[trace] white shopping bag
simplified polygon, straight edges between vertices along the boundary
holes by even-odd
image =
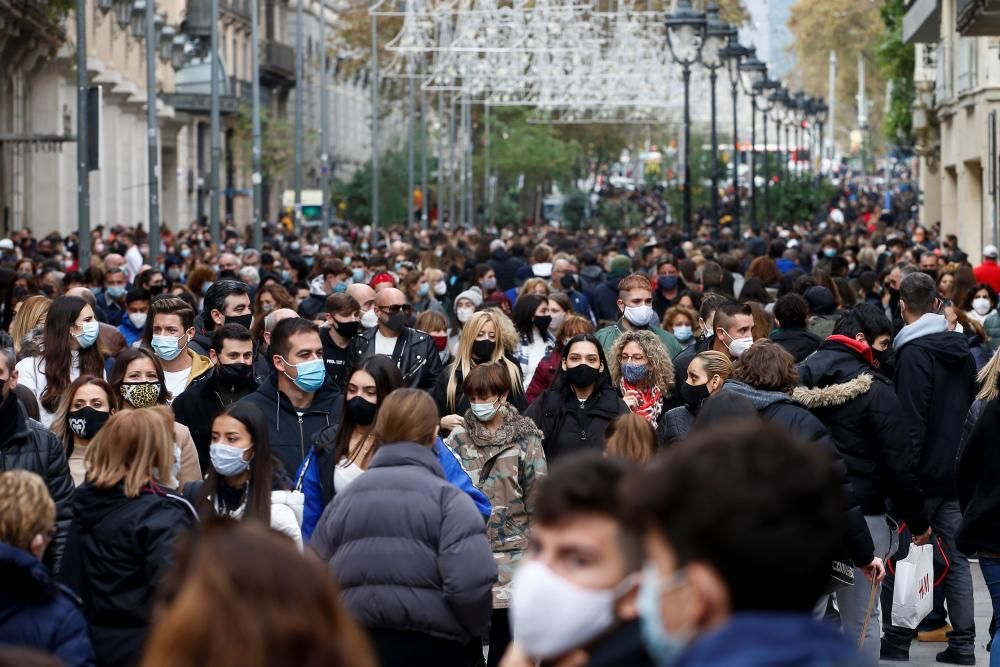
[[[922,546],[910,545],[909,552],[906,558],[897,562],[896,567],[891,618],[893,626],[916,629],[919,624],[930,612],[933,606],[933,546],[929,544]]]

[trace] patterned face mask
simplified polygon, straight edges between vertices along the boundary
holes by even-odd
[[[138,382],[136,383],[123,383],[120,390],[121,396],[130,404],[136,408],[145,408],[155,405],[161,393],[161,385],[157,382]]]

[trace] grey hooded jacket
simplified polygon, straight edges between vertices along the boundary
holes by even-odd
[[[380,446],[364,474],[356,479],[325,508],[310,542],[312,547],[327,564],[342,588],[342,602],[355,620],[367,629],[387,629],[417,632],[462,643],[485,633],[492,611],[492,587],[498,576],[483,520],[471,499],[447,481],[432,449],[418,444],[402,443]]]

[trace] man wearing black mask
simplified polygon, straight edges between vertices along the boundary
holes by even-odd
[[[405,325],[411,309],[403,292],[395,288],[386,288],[376,295],[375,308],[378,318],[378,325],[356,337],[352,350],[352,357],[355,362],[370,353],[383,354],[391,357],[401,372],[404,382],[408,387],[429,390],[433,388],[442,370],[442,363],[432,337]]]
[[[209,355],[214,367],[191,384],[172,404],[176,421],[188,427],[198,452],[203,474],[207,471],[211,460],[209,454],[212,424],[216,416],[225,408],[256,390],[258,384],[253,373],[253,344],[249,330],[240,324],[228,323],[213,330]]]
[[[233,280],[220,280],[209,288],[204,299],[203,310],[196,320],[195,324],[196,334],[190,343],[191,348],[199,354],[208,355],[212,332],[218,327],[224,324],[239,324],[249,330],[252,323],[252,310],[247,284]]]
[[[323,347],[323,355],[328,377],[341,391],[345,391],[347,374],[351,361],[351,349],[353,341],[360,331],[360,305],[353,297],[343,293],[329,295],[325,303],[327,324],[320,328],[320,336]]]

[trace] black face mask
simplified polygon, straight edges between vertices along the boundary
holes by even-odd
[[[487,362],[492,359],[496,346],[495,342],[487,339],[474,341],[471,348],[472,359],[478,363],[482,363]]]
[[[877,368],[882,374],[891,379],[894,375],[895,359],[894,348],[890,347],[885,350],[872,350],[873,356],[877,363]]]
[[[579,388],[585,388],[594,385],[600,377],[601,371],[585,363],[581,363],[576,366],[569,368],[565,371],[567,381],[572,385]]]
[[[542,334],[543,336],[547,333],[552,320],[551,316],[535,316],[533,319],[533,323],[538,329]]]
[[[217,368],[216,373],[221,383],[225,386],[241,386],[249,384],[253,381],[253,368],[251,364],[238,362],[236,363],[220,364]]]
[[[93,438],[110,417],[110,412],[101,412],[90,406],[86,406],[82,408],[68,413],[68,425],[72,433],[77,436],[88,440]]]
[[[252,314],[244,314],[246,315],[234,316],[225,316],[225,324],[240,324],[249,330],[252,323]]]
[[[335,319],[332,319],[331,322],[333,327],[339,335],[350,340],[357,335],[360,327],[360,321],[344,322],[339,322]]]
[[[937,269],[930,269],[926,270],[922,270],[921,272],[930,277],[936,282],[938,277],[938,273]]]
[[[574,289],[576,285],[574,275],[570,273],[567,273],[562,276],[560,280],[560,284],[565,291],[570,291]]]
[[[378,406],[361,396],[356,396],[346,402],[345,406],[347,411],[347,415],[356,425],[366,426],[370,425],[375,419],[378,410]]]
[[[148,290],[151,295],[158,295],[163,293],[165,289],[165,284],[162,283],[154,285],[149,285]]]
[[[384,324],[391,331],[398,334],[401,333],[406,326],[407,318],[407,314],[403,311],[392,314]]]
[[[899,302],[900,294],[899,290],[888,285],[887,284],[885,288],[889,294],[892,301]]]
[[[684,382],[680,388],[680,395],[690,413],[697,415],[704,401],[710,396],[707,384],[698,385],[694,385]]]

